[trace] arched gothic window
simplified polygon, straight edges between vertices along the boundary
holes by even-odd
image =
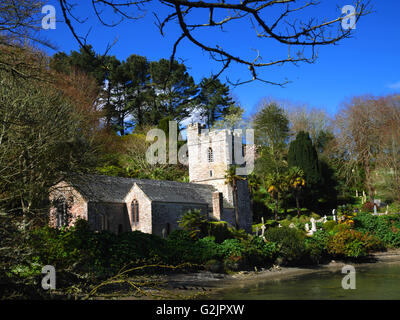
[[[133,200],[131,206],[132,221],[132,225],[137,226],[139,223],[139,204],[137,200]]]
[[[210,146],[208,149],[208,162],[214,162],[214,159],[213,150]]]
[[[69,211],[71,206],[68,202],[68,200],[61,196],[57,200],[53,200],[53,204],[56,210],[56,226],[59,227],[68,226],[69,222],[71,216]],[[70,202],[72,202],[72,199],[70,199]]]

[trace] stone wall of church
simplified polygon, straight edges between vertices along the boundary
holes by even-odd
[[[152,223],[153,227],[152,229],[152,233],[157,235],[162,236],[162,230],[165,229],[167,233],[168,231],[171,232],[174,230],[179,228],[178,223],[183,214],[187,211],[191,209],[198,209],[206,215],[208,212],[208,205],[196,204],[166,203],[168,202],[152,202]]]
[[[243,228],[246,232],[251,233],[252,231],[252,227],[253,217],[251,205],[250,194],[248,186],[248,180],[238,180],[237,183],[238,205],[239,219],[239,224],[241,228]]]
[[[49,194],[49,199],[51,204],[49,218],[49,225],[52,227],[57,227],[57,220],[56,218],[57,210],[53,203],[58,199],[64,198],[66,200],[68,209],[68,215],[69,217],[67,226],[73,226],[77,219],[83,219],[87,220],[88,214],[88,208],[86,200],[82,196],[77,190],[65,182],[60,182],[52,188]]]
[[[135,184],[134,186],[124,199],[126,203],[130,222],[130,227],[132,231],[136,230],[141,231],[145,233],[152,233],[153,224],[152,221],[152,203],[139,187]],[[134,219],[132,209],[132,201],[137,200],[139,207],[139,221],[138,225],[134,225]]]
[[[126,205],[122,203],[105,203],[89,202],[88,207],[88,219],[91,230],[98,230],[96,231],[106,230],[112,232],[116,234],[124,232],[130,231],[130,227],[129,218]]]
[[[235,224],[235,212],[233,208],[224,208],[223,210],[223,214],[221,218],[222,221],[225,221],[232,225],[234,228]]]
[[[229,159],[229,146],[227,138],[227,133],[224,131],[201,132],[205,128],[198,124],[188,125],[187,135],[188,139],[189,167],[189,177],[191,182],[196,182],[206,180],[223,178],[228,167]],[[209,161],[209,154],[208,149],[212,148],[212,162]]]
[[[189,173],[190,181],[194,183],[206,184],[214,186],[218,191],[222,193],[224,198],[230,205],[234,206],[233,191],[231,186],[226,183],[225,175],[227,170],[232,163],[240,164],[244,161],[242,147],[242,138],[239,133],[226,130],[220,130],[208,132],[204,131],[204,127],[199,124],[188,125],[187,131],[189,158]],[[238,183],[238,196],[239,226],[249,232],[251,232],[252,220],[252,214],[250,198],[247,181],[240,181]],[[224,209],[224,217],[220,219],[235,225],[234,210]],[[208,153],[207,151],[210,146],[213,152],[213,162],[208,161]],[[240,154],[234,152],[234,149],[240,150]],[[250,152],[246,152],[247,157]]]

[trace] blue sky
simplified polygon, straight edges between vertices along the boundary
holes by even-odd
[[[259,82],[253,82],[234,88],[233,93],[249,115],[255,111],[257,104],[264,96],[322,108],[333,115],[344,100],[352,96],[366,94],[380,95],[400,92],[400,0],[373,0],[373,13],[362,18],[358,23],[353,37],[344,40],[335,46],[320,47],[318,60],[313,64],[287,65],[280,67],[267,68],[260,71],[260,76],[265,79],[278,82],[287,79],[293,82],[283,88]],[[118,40],[109,53],[124,61],[131,53],[146,56],[150,61],[169,57],[175,40],[179,34],[177,26],[173,23],[167,26],[165,37],[161,36],[155,24],[154,11],[162,17],[168,12],[164,6],[155,1],[150,5],[144,17],[135,21],[127,21],[114,28],[104,27],[94,18],[87,1],[77,4],[76,14],[82,18],[90,17],[84,25],[77,25],[78,32],[85,35],[91,27],[87,42],[98,52],[103,54],[108,43]],[[251,48],[258,48],[265,61],[281,57],[288,49],[271,40],[261,41],[256,39],[248,25],[234,24],[220,37],[214,31],[197,35],[202,39],[211,43],[218,43],[241,55],[255,55]],[[191,75],[198,81],[214,72],[218,71],[218,65],[198,48],[186,40],[178,49],[177,57],[182,58]],[[44,36],[56,45],[60,51],[69,52],[80,48],[62,19],[61,11],[54,0],[47,3],[56,5],[57,21],[56,30],[42,30]],[[352,0],[324,0],[322,6],[312,13],[321,20],[325,17],[334,18],[340,16],[341,12],[336,8],[352,3]],[[239,65],[234,65],[221,76],[221,82],[228,76],[233,80],[239,79],[246,80],[249,76],[247,68]],[[53,50],[45,49],[50,55],[55,54]],[[201,18],[200,12],[194,19]]]

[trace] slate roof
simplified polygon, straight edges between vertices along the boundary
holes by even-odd
[[[125,197],[134,185],[136,183],[141,190],[145,193],[150,200],[157,202],[188,203],[197,204],[207,204],[212,209],[212,192],[218,191],[211,185],[188,183],[183,183],[174,181],[138,179],[127,178],[98,175],[86,175],[73,177],[68,180],[82,195],[87,201],[106,202],[112,202],[116,203],[123,202]],[[223,208],[231,208],[232,206],[224,200]]]

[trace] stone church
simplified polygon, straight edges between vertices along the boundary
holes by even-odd
[[[235,215],[232,186],[225,183],[225,174],[230,165],[234,162],[232,148],[235,140],[231,131],[223,130],[203,132],[204,127],[197,123],[188,126],[187,131],[188,162],[190,183],[126,178],[95,175],[90,175],[73,177],[60,182],[50,190],[50,200],[52,204],[50,211],[50,225],[55,227],[70,226],[79,218],[87,220],[92,230],[106,230],[117,233],[137,230],[162,236],[167,235],[173,230],[178,228],[178,221],[185,212],[191,209],[199,209],[211,219],[225,221],[235,226]],[[239,226],[251,233],[252,215],[248,185],[246,179],[237,181]]]

